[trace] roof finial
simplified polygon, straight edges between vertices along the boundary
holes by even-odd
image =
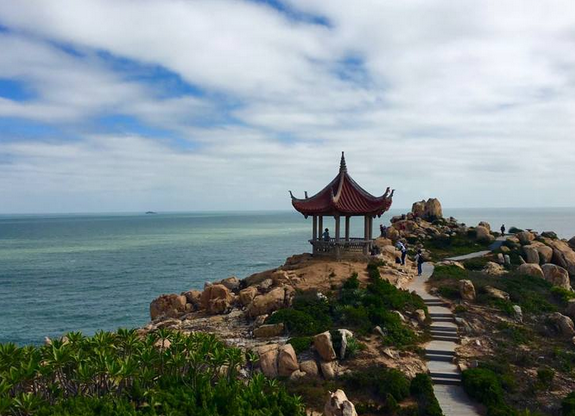
[[[340,164],[340,172],[346,172],[347,170],[345,158],[343,150],[342,153]]]

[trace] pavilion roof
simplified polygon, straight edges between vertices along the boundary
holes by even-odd
[[[344,154],[342,151],[342,154],[339,173],[328,185],[316,194],[312,196],[301,199],[295,198],[291,192],[292,204],[295,209],[307,217],[310,215],[318,215],[331,216],[335,215],[350,216],[380,216],[389,209],[392,203],[393,192],[389,193],[389,186],[383,195],[378,197],[372,195],[366,191],[352,179],[347,170]]]

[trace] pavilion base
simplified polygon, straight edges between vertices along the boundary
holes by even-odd
[[[329,241],[319,240],[309,240],[309,241],[313,248],[312,253],[314,257],[329,257],[337,259],[352,257],[356,257],[360,255],[368,256],[371,252],[373,244],[373,240],[353,239],[336,241],[334,238]]]

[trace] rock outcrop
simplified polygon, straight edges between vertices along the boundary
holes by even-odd
[[[574,250],[575,250],[575,236],[573,237],[568,241],[568,245]]]
[[[506,269],[501,265],[494,262],[488,262],[484,267],[482,271],[487,274],[494,276],[498,276],[502,275],[506,273]],[[503,259],[502,263],[504,263],[505,262],[504,257],[502,254],[502,259]]]
[[[259,364],[263,374],[267,377],[272,378],[276,378],[278,375],[278,364],[279,348],[278,344],[271,344],[260,347],[258,350],[259,360]]]
[[[323,360],[328,362],[336,359],[336,354],[333,346],[330,332],[326,331],[317,335],[313,337],[313,344],[316,350],[320,356]]]
[[[571,336],[575,335],[575,327],[572,319],[558,312],[555,312],[548,317],[551,323],[557,330],[562,336]]]
[[[540,260],[539,256],[539,252],[537,248],[537,246],[529,244],[530,245],[524,245],[523,247],[523,251],[525,255],[525,259],[527,263],[539,264]]]
[[[335,393],[330,393],[330,396],[324,407],[324,416],[357,416],[357,413],[353,404],[348,399],[343,390],[338,389]]]
[[[491,297],[497,299],[506,300],[507,302],[510,298],[510,296],[508,293],[501,290],[493,287],[491,286],[485,286],[484,289],[487,294]]]
[[[304,372],[306,376],[314,378],[319,376],[319,370],[317,364],[314,360],[305,360],[300,363],[300,371]]]
[[[570,281],[569,274],[565,269],[559,266],[552,264],[544,264],[541,268],[544,275],[544,279],[548,281],[555,286],[557,286],[567,290],[572,290]]]
[[[431,198],[426,201],[422,200],[422,201],[415,202],[412,206],[412,210],[411,214],[415,217],[421,218],[432,221],[439,218],[443,218],[442,208],[439,199]]]
[[[541,268],[538,264],[525,263],[520,265],[517,270],[518,273],[530,276],[544,278],[544,276],[543,272]]]
[[[150,315],[152,320],[162,317],[173,318],[180,316],[186,312],[186,308],[187,300],[186,296],[174,294],[166,294],[160,296],[151,302],[150,307]]]
[[[233,297],[228,288],[222,284],[212,284],[214,285],[207,286],[202,293],[200,301],[201,307],[211,314],[218,314],[226,312],[230,309]]]
[[[255,296],[252,301],[249,305],[247,309],[247,313],[249,317],[254,317],[265,314],[268,314],[284,306],[285,296],[285,291],[283,287],[279,287],[273,289],[269,292],[265,294]]]
[[[289,377],[294,371],[299,370],[299,366],[294,348],[291,344],[286,344],[279,348],[278,363],[278,375],[283,376]]]
[[[283,323],[279,323],[277,324],[269,324],[263,325],[253,330],[254,337],[259,338],[267,338],[280,336],[284,333],[285,327]]]
[[[559,240],[555,240],[545,239],[546,244],[550,246],[553,250],[553,255],[552,262],[557,265],[562,267],[568,271],[571,276],[575,276],[575,252],[565,241]]]
[[[254,286],[250,286],[250,287],[243,289],[239,292],[239,300],[242,305],[245,306],[249,305],[257,294],[258,294],[258,289]]]
[[[475,288],[471,280],[460,280],[459,283],[459,289],[461,298],[466,301],[474,301],[476,297],[476,293]]]
[[[515,236],[519,241],[521,245],[529,245],[535,238],[534,234],[528,231],[523,231],[521,232],[516,234]]]
[[[476,233],[476,237],[478,241],[485,242],[490,243],[488,242],[493,242],[495,239],[491,234],[489,229],[485,227],[480,225],[475,228]]]

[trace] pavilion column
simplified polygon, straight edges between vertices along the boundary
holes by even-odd
[[[369,224],[369,218],[368,216],[364,216],[364,238],[365,242],[363,248],[363,252],[366,256],[368,253],[368,246],[367,241],[369,238],[369,232],[368,228]]]
[[[318,226],[318,230],[320,239],[322,239],[323,233],[323,216],[319,216]]]
[[[313,226],[312,239],[314,242],[317,241],[318,231],[317,220],[317,216],[314,215],[313,218]]]
[[[373,219],[370,215],[369,220],[369,240],[372,240],[373,238]]]
[[[339,242],[340,240],[340,216],[338,215],[336,216],[335,217],[335,236],[336,242]]]
[[[350,235],[350,216],[346,216],[345,219],[345,241],[349,241]]]

